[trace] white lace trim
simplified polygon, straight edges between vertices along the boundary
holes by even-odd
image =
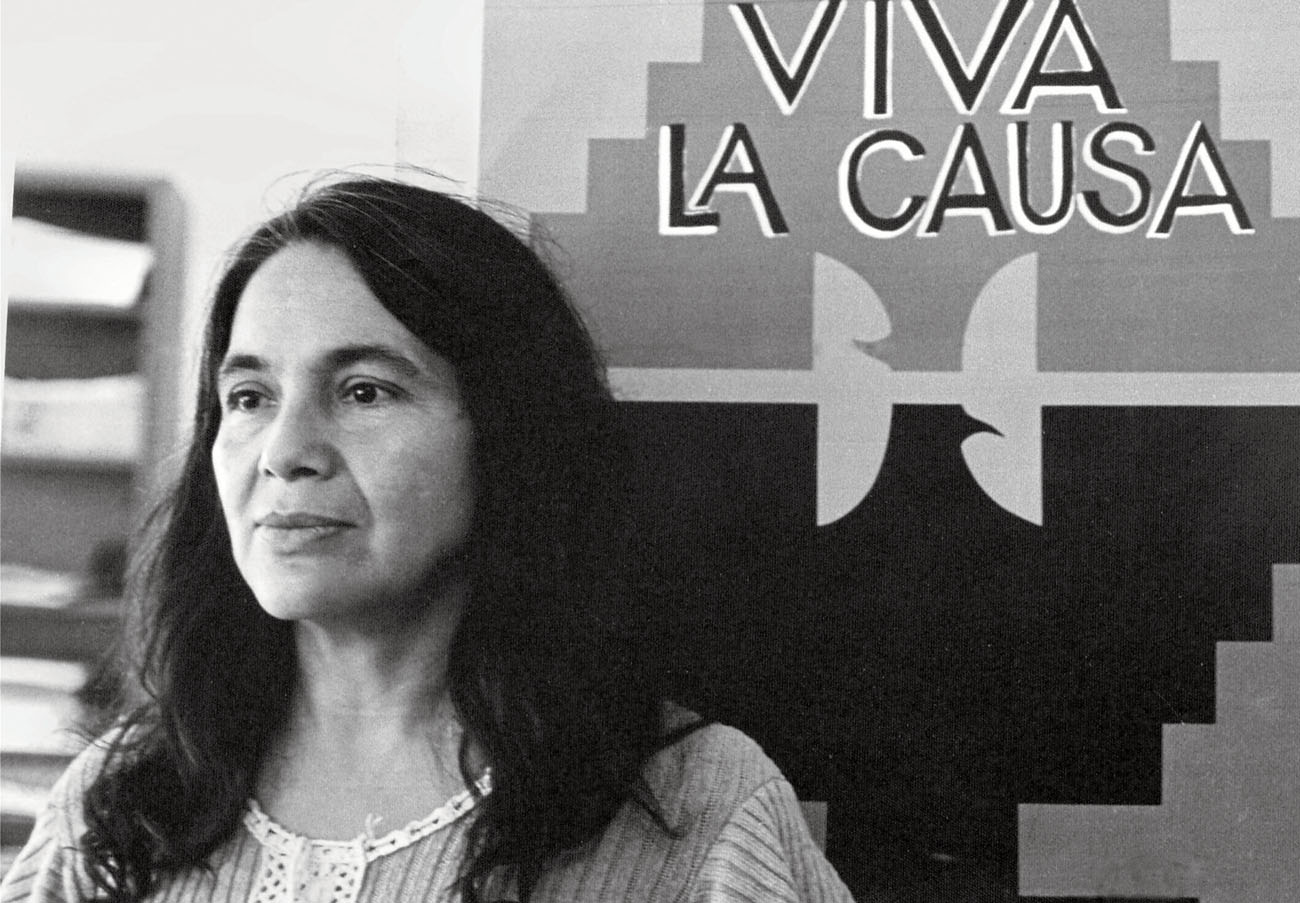
[[[477,796],[467,788],[423,818],[376,838],[371,825],[354,839],[345,841],[318,840],[295,834],[276,823],[250,798],[243,824],[263,847],[262,864],[248,903],[355,903],[359,894],[367,864],[408,846],[456,821],[474,807]],[[474,785],[480,796],[491,792],[490,773],[485,773]]]

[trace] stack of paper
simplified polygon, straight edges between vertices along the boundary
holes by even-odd
[[[4,383],[3,422],[0,444],[5,458],[116,464],[132,464],[138,460],[143,445],[144,417],[144,378],[133,374],[89,379],[29,380],[6,378]]]
[[[52,608],[61,607],[85,600],[87,596],[87,581],[85,577],[60,571],[54,571],[14,562],[0,563],[0,597],[5,603]]]
[[[132,306],[140,297],[146,277],[153,262],[153,250],[146,244],[98,237],[21,217],[13,219],[11,252],[6,261],[8,290],[10,299],[36,303],[75,303],[124,308]]]
[[[0,749],[3,753],[72,754],[85,744],[74,731],[81,709],[74,694],[84,685],[87,675],[85,666],[75,663],[4,656],[0,661]]]

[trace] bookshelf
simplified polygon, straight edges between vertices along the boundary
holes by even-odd
[[[15,456],[7,436],[0,456],[6,501],[0,523],[0,559],[73,572],[87,566],[97,542],[120,542],[147,507],[162,466],[177,443],[178,399],[176,388],[181,364],[180,329],[184,283],[184,221],[180,198],[165,180],[142,176],[19,169],[14,176],[13,216],[105,239],[137,243],[151,250],[153,259],[140,297],[124,307],[73,297],[26,298],[10,276],[5,363],[5,377],[27,380],[83,380],[137,374],[144,398],[137,455],[126,461],[62,455]],[[85,501],[88,510],[75,517],[65,504],[34,504],[45,490],[68,494],[68,502]],[[91,475],[100,487],[113,484],[113,493],[101,488],[102,499],[78,482],[79,475]],[[54,543],[54,533],[67,538]]]
[[[5,416],[0,445],[0,557],[6,573],[0,600],[0,674],[7,706],[42,721],[44,708],[62,711],[76,704],[68,688],[81,667],[89,674],[114,642],[123,610],[119,598],[126,543],[150,505],[178,439],[178,395],[183,349],[180,341],[184,286],[184,217],[180,197],[164,179],[128,174],[66,172],[18,167],[14,177],[12,265],[6,265]],[[9,856],[30,830],[30,807],[66,763],[70,752],[6,731],[0,842]],[[114,284],[110,266],[121,259],[146,261],[136,269],[136,291],[94,298],[103,285]],[[25,266],[35,277],[14,277],[15,270]],[[46,257],[47,242],[65,242]],[[59,677],[42,686],[50,673]]]

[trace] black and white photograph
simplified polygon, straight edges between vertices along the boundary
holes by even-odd
[[[1300,7],[1283,0],[340,0],[6,0],[0,18],[4,370],[0,440],[0,903],[387,903],[1288,903],[1300,899],[1300,56]]]

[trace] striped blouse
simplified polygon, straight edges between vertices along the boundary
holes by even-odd
[[[646,765],[646,779],[676,837],[665,832],[638,806],[627,804],[599,838],[556,864],[545,874],[531,898],[537,903],[594,903],[598,901],[679,901],[685,903],[790,903],[851,902],[850,894],[811,838],[791,785],[754,742],[735,729],[711,724],[655,755]],[[268,833],[281,833],[279,850],[294,850],[294,838],[255,810],[209,860],[210,869],[192,869],[165,880],[148,900],[194,903],[267,903],[290,900],[312,903],[403,901],[456,901],[454,889],[472,812],[461,797],[454,812],[434,812],[435,828],[386,846],[352,873],[354,881],[270,880],[277,848],[267,842]],[[102,747],[93,745],[73,762],[55,789],[27,844],[0,885],[0,902],[72,903],[88,897],[89,882],[77,851],[77,839],[84,828],[80,813],[80,797],[104,760]],[[309,851],[314,842],[297,837],[298,850]],[[501,888],[500,898],[510,899],[510,888]]]

